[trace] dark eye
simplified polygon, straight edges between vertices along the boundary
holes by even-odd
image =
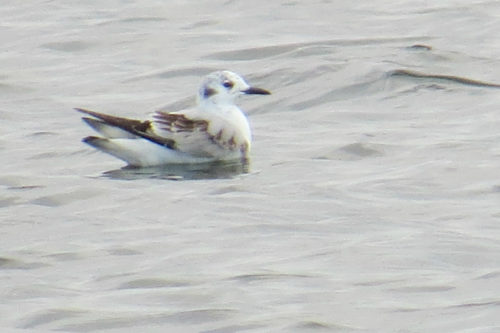
[[[223,86],[229,89],[233,87],[234,85],[234,83],[230,81],[224,81],[223,84]]]

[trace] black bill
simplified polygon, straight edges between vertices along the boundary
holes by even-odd
[[[246,90],[242,91],[243,93],[248,94],[254,94],[265,95],[269,95],[272,93],[267,90],[260,88],[255,87],[251,87]]]

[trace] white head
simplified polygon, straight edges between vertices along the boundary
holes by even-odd
[[[201,103],[226,104],[234,104],[235,98],[243,94],[251,94],[270,95],[269,91],[259,88],[249,86],[244,79],[234,72],[226,71],[218,71],[208,74],[203,80],[198,93],[198,102]]]

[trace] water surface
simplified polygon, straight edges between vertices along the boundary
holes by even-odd
[[[500,98],[498,89],[439,77],[444,75],[497,84],[500,76],[499,1],[386,2],[321,1],[309,2],[279,1],[196,1],[29,1],[4,1],[0,5],[2,44],[0,82],[0,280],[0,326],[4,332],[490,332],[500,331],[500,244],[499,240]],[[250,166],[217,166],[202,170],[124,169],[121,161],[88,148],[80,140],[91,133],[72,107],[84,107],[121,116],[142,117],[156,109],[178,110],[192,105],[201,76],[220,68],[242,73],[251,83],[274,92],[266,98],[241,98],[241,107],[247,111],[255,135]],[[392,74],[399,70],[426,74],[420,77]]]

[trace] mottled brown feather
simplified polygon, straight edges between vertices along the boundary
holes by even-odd
[[[155,123],[162,125],[161,129],[174,133],[191,132],[197,131],[202,132],[207,132],[208,126],[208,122],[204,120],[193,120],[186,118],[186,116],[182,114],[169,113],[158,111],[153,116]]]
[[[208,132],[208,122],[204,120],[194,120],[187,118],[184,114],[168,113],[159,111],[154,114],[154,123],[158,125],[161,129],[172,133],[176,133],[195,132],[204,133],[209,140],[214,144],[222,148],[233,150],[238,149],[235,137],[233,136],[228,140],[223,140],[224,135],[224,131],[221,129],[214,135]],[[246,153],[247,148],[243,149]]]
[[[244,143],[240,145],[240,152],[241,152],[243,156],[247,155],[249,150],[249,146],[248,143]]]

